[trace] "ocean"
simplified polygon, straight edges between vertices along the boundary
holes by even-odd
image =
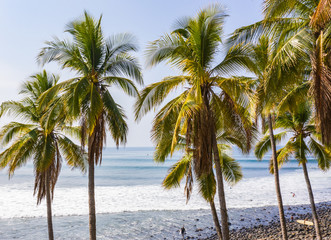
[[[103,153],[103,158],[101,166],[97,166],[95,171],[97,226],[98,239],[182,239],[178,229],[184,226],[189,236],[203,238],[214,234],[212,217],[209,208],[209,204],[198,195],[196,188],[188,204],[186,204],[183,187],[166,191],[160,185],[170,166],[180,158],[180,153],[174,154],[173,158],[161,164],[153,162],[153,148],[106,148]],[[0,171],[0,239],[47,239],[46,201],[37,206],[33,191],[34,184],[33,165],[31,162],[15,172],[14,176],[9,180],[6,170]],[[226,185],[225,190],[231,228],[236,228],[256,223],[256,219],[264,219],[263,224],[267,222],[277,215],[276,198],[274,187],[274,177],[268,172],[269,156],[260,162],[252,155],[242,155],[239,151],[235,151],[231,154],[242,166],[244,177],[239,183],[233,186]],[[76,169],[72,170],[64,164],[56,186],[52,209],[55,239],[88,239],[88,220],[87,175]],[[284,205],[296,205],[309,204],[308,196],[301,166],[293,159],[280,170],[280,179]],[[315,159],[309,159],[308,168],[316,203],[330,201],[331,197],[331,171],[323,172],[318,169]],[[219,199],[214,199],[217,207]]]

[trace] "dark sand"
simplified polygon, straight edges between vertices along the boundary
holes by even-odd
[[[259,239],[264,240],[281,239],[281,233],[280,224],[278,219],[274,219],[266,225],[262,225],[262,224],[247,228],[248,227],[244,227],[239,229],[231,230],[231,239],[237,240],[238,239]],[[305,205],[306,213],[298,213],[292,212],[291,214],[287,214],[287,225],[288,235],[289,239],[316,239],[316,235],[315,233],[314,226],[308,226],[295,222],[299,219],[312,221],[312,218],[309,205]],[[318,214],[323,240],[331,240],[331,203],[329,202],[317,204],[317,208]],[[208,238],[208,240],[214,240],[218,238],[215,235],[214,237]],[[285,207],[291,210],[291,207]],[[191,239],[188,236],[187,239]]]

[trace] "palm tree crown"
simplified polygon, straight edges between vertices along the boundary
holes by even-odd
[[[314,119],[310,105],[307,102],[296,107],[293,107],[291,111],[287,111],[276,118],[275,124],[275,128],[286,130],[281,132],[280,132],[275,136],[278,143],[285,138],[289,133],[291,135],[290,139],[285,145],[285,146],[277,151],[277,161],[280,166],[289,161],[291,156],[295,157],[299,164],[306,163],[307,161],[307,155],[313,155],[317,160],[319,168],[324,171],[328,170],[331,165],[331,154],[327,146],[325,146],[320,142],[321,138],[317,132],[315,124],[313,124]],[[265,154],[270,148],[270,143],[268,134],[256,145],[255,154],[261,160]],[[270,170],[273,171],[273,164],[271,164]]]
[[[96,163],[101,159],[102,145],[103,141],[106,136],[103,132],[106,123],[117,145],[121,142],[126,143],[127,126],[125,122],[125,116],[121,107],[117,105],[107,89],[114,85],[121,88],[126,93],[131,96],[137,96],[138,92],[134,84],[130,79],[123,77],[125,75],[135,79],[139,84],[143,83],[139,65],[134,57],[129,54],[130,51],[138,50],[134,43],[134,38],[129,34],[119,34],[107,39],[104,38],[101,27],[101,18],[97,21],[95,20],[85,12],[83,20],[79,20],[69,23],[66,30],[72,37],[72,41],[61,41],[56,38],[50,42],[46,42],[47,46],[43,48],[38,57],[39,61],[43,64],[48,62],[55,61],[59,63],[63,68],[67,68],[74,71],[78,76],[64,82],[60,83],[58,87],[65,88],[66,93],[65,96],[71,114],[75,117],[80,117],[83,135],[92,135],[93,131],[97,136],[95,146],[98,146],[94,153]],[[43,97],[45,99],[52,96],[51,91]]]
[[[21,167],[31,158],[33,158],[35,173],[35,194],[37,193],[38,204],[46,196],[46,185],[50,184],[52,196],[53,194],[55,185],[59,175],[61,167],[62,157],[66,160],[68,165],[74,167],[78,167],[84,170],[85,168],[84,158],[79,147],[63,134],[63,131],[75,133],[75,128],[65,125],[66,113],[65,105],[56,98],[45,108],[40,108],[39,102],[39,97],[46,91],[53,87],[58,82],[58,76],[49,74],[45,71],[31,77],[30,81],[25,82],[20,93],[25,96],[21,101],[8,101],[1,104],[1,116],[6,113],[10,114],[23,120],[25,122],[12,122],[2,127],[0,134],[1,145],[4,146],[10,145],[0,154],[1,167],[8,167],[10,177],[17,168]],[[46,173],[50,176],[49,184],[46,180]]]

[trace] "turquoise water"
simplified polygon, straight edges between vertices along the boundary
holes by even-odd
[[[169,168],[173,164],[180,158],[180,153],[175,153],[171,159],[167,159],[164,163],[155,163],[153,160],[153,154],[154,148],[149,147],[147,148],[106,148],[103,153],[103,159],[101,165],[97,166],[95,172],[95,183],[99,186],[121,186],[144,185],[157,185],[161,183]],[[264,160],[258,162],[253,155],[243,155],[236,149],[232,155],[239,163],[242,167],[244,178],[269,176],[268,168],[270,155],[266,156]],[[86,185],[86,175],[77,170],[71,170],[63,164],[63,168],[56,187],[74,187]],[[9,181],[5,171],[0,172],[0,185],[32,182],[33,178],[33,163],[29,163],[17,171],[11,181]],[[283,166],[280,173],[286,173],[302,169],[295,160],[293,160]],[[308,164],[308,168],[313,169],[317,169],[317,161],[310,159]]]

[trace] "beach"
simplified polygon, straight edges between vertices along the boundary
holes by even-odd
[[[128,148],[117,150],[113,148],[107,148],[104,152],[102,166],[96,167],[96,180],[97,234],[99,239],[183,239],[179,232],[180,228],[185,227],[187,236],[196,239],[202,239],[211,238],[215,233],[208,203],[199,196],[195,187],[192,197],[187,205],[182,187],[172,190],[164,190],[161,185],[163,179],[168,169],[182,154],[176,153],[174,157],[163,164],[157,164],[153,162],[153,148]],[[242,166],[244,177],[242,181],[233,186],[226,185],[225,189],[231,230],[237,230],[261,225],[268,225],[278,221],[278,213],[272,175],[268,173],[268,159],[259,162],[251,155],[242,155],[237,150],[231,154]],[[28,165],[16,172],[10,181],[3,170],[0,176],[0,239],[47,239],[46,203],[36,206],[36,200],[33,196],[33,166]],[[88,222],[87,177],[78,171],[64,167],[56,187],[53,205],[53,212],[54,234],[56,239],[88,239]],[[305,214],[310,211],[308,197],[301,167],[293,160],[281,169],[281,185],[287,219],[290,221],[292,214]],[[308,166],[316,202],[326,204],[331,198],[331,172],[323,173],[317,169],[317,164],[314,160],[310,160]],[[219,199],[214,199],[217,207]]]
[[[278,216],[274,216],[272,220],[266,222],[264,219],[266,218],[256,218],[256,222],[246,227],[238,228],[231,230],[231,239],[258,239],[263,240],[278,239],[282,239],[280,226]],[[312,221],[312,217],[310,209],[310,205],[301,205],[297,206],[286,206],[285,211],[287,223],[287,227],[288,235],[289,239],[316,239],[316,234],[313,226],[309,226],[297,222],[297,220],[301,220]],[[323,203],[320,203],[316,205],[319,218],[320,228],[322,235],[323,239],[327,240],[331,240],[331,202],[327,202]],[[217,240],[216,234],[214,237],[206,238],[210,240]],[[259,211],[269,211],[270,209],[263,208]],[[245,216],[243,216],[242,220],[245,221]],[[274,210],[279,210],[274,207]]]
[[[210,1],[104,1],[11,1],[5,0],[2,6],[1,45],[0,70],[0,127],[0,240],[72,239],[85,240],[143,240],[154,239],[163,240],[198,239],[202,240],[263,239],[330,239],[331,173],[331,0],[280,1],[266,0]]]

